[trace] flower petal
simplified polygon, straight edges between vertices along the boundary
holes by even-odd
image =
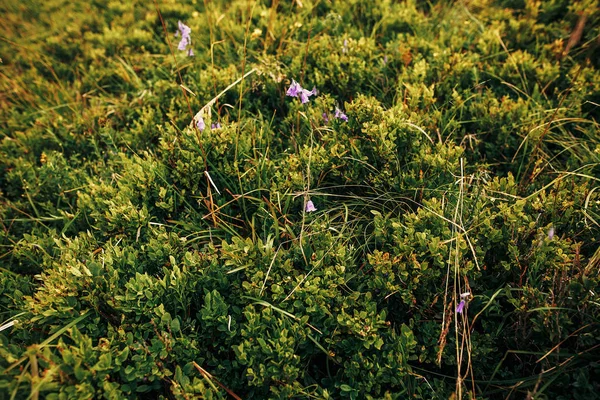
[[[337,106],[336,108],[334,117],[337,118],[338,118],[346,122],[348,121],[348,118],[346,114],[341,111]]]
[[[286,93],[287,96],[295,97],[299,96],[297,95],[303,91],[303,89],[298,82],[297,84],[296,80],[292,80],[292,83]]]
[[[178,50],[182,51],[186,50],[186,48],[189,43],[189,38],[185,36],[184,35],[178,45]]]
[[[197,128],[201,131],[203,131],[206,127],[205,123],[202,117],[199,117],[196,123]]]
[[[309,102],[309,98],[310,92],[305,89],[302,89],[302,90],[299,94],[300,99],[302,104]]]
[[[178,29],[182,36],[183,37],[189,36],[191,32],[191,29],[186,25],[180,21],[178,21]]]

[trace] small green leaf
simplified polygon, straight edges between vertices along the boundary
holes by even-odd
[[[340,389],[344,392],[349,392],[353,391],[353,388],[350,386],[346,384],[342,384],[340,387]]]

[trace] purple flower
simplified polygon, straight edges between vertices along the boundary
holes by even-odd
[[[292,97],[299,97],[303,105],[308,102],[310,96],[318,94],[315,87],[310,91],[306,89],[302,88],[300,84],[294,80],[292,80],[292,83],[288,89],[285,95]]]
[[[190,33],[191,33],[191,29],[186,25],[180,21],[178,21],[178,31],[176,34],[177,37],[179,33],[183,37],[189,37]]]
[[[312,201],[310,200],[308,200],[306,204],[305,211],[308,212],[312,212],[317,211],[317,210]]]
[[[461,300],[457,307],[456,308],[456,313],[462,314],[465,304],[465,300]]]
[[[298,83],[294,80],[292,80],[292,83],[286,93],[287,96],[295,97],[299,96],[298,95],[303,89],[299,83]]]
[[[189,37],[183,37],[180,41],[178,45],[178,50],[183,51],[185,51],[187,46],[188,46],[189,42]]]
[[[198,117],[198,119],[196,123],[197,128],[201,131],[203,131],[206,127],[205,123],[202,117]]]
[[[348,118],[346,114],[341,111],[337,106],[336,108],[334,117],[337,118],[338,118],[346,122],[348,121]]]
[[[175,35],[177,37],[181,35],[181,39],[178,45],[178,50],[183,51],[187,49],[188,45],[191,45],[191,29],[180,21],[178,21],[178,30]],[[191,48],[188,51],[188,56],[192,56],[195,54]]]
[[[548,236],[549,240],[552,240],[554,236],[555,231],[554,227],[551,227],[548,232]]]
[[[211,125],[211,129],[213,130],[218,129],[222,128],[221,127],[220,123],[216,122],[218,123],[212,123]]]
[[[323,119],[325,122],[329,122],[329,119],[327,113],[324,112],[322,115]]]
[[[317,93],[317,91],[315,87],[312,87],[314,88],[310,91],[303,89],[302,90],[299,95],[302,104],[304,104],[308,102],[310,96],[318,94]]]

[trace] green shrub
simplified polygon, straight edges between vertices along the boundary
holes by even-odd
[[[406,1],[184,2],[155,5],[128,1],[65,4],[53,1],[3,4],[0,116],[0,316],[0,398],[178,398],[311,398],[338,399],[523,398],[590,399],[599,397],[598,328],[600,193],[600,141],[598,134],[600,79],[596,57],[599,11],[595,1]],[[177,21],[190,26],[194,58],[178,50]],[[316,91],[307,103],[286,94],[293,80]],[[586,20],[579,42],[566,46],[581,18]],[[202,116],[206,128],[198,130],[193,116]]]

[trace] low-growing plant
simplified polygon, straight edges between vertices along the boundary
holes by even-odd
[[[467,398],[593,399],[599,397],[599,324],[600,140],[598,136],[598,1],[429,1],[263,1],[64,4],[54,1],[2,4],[0,121],[0,247],[0,398],[131,398],[224,399],[307,398],[340,399]]]

